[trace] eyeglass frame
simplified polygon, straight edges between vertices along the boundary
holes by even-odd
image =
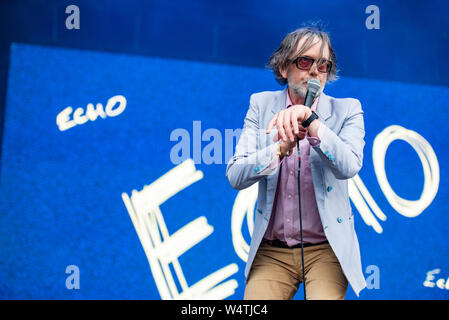
[[[309,71],[317,61],[322,61],[324,62],[319,65],[321,65],[326,62],[329,63],[329,66],[325,73],[319,70],[319,66],[317,63],[317,70],[318,72],[327,74],[331,72],[333,65],[332,61],[327,59],[316,59],[306,56],[300,56],[293,60],[290,60],[291,63],[294,63],[298,70]],[[310,68],[306,69],[300,68],[298,65],[298,60],[301,58],[309,60],[313,60],[312,65],[311,63]]]

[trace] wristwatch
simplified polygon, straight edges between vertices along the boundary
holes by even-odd
[[[319,118],[317,114],[313,111],[312,112],[312,113],[310,117],[308,119],[301,123],[304,128],[307,128],[314,120]]]

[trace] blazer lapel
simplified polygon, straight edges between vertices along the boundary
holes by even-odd
[[[331,114],[331,107],[330,100],[329,96],[328,96],[322,92],[319,97],[319,99],[317,107],[317,113],[319,117],[320,120],[326,124],[327,124],[326,121],[330,118]]]
[[[317,152],[312,148],[310,148],[310,161],[312,178],[313,182],[316,199],[320,214],[321,216],[322,208],[322,204],[324,201],[324,191],[322,186],[325,181],[324,176],[323,164]],[[320,95],[317,107],[317,113],[321,122],[328,127],[330,124],[328,120],[331,116],[331,105],[329,96],[328,96],[322,92]]]
[[[271,107],[271,118],[267,121],[271,120],[272,116],[280,111],[285,108],[286,98],[287,91],[287,87],[283,90],[282,90],[275,100],[275,102]]]

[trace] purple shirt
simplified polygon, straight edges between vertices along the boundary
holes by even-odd
[[[290,156],[286,156],[280,161],[277,151],[273,152],[270,167],[271,169],[281,164],[272,213],[264,238],[270,240],[278,239],[286,243],[290,246],[300,244],[300,231],[297,175],[298,161],[297,147],[295,146]],[[318,138],[312,137],[307,134],[305,139],[300,140],[299,144],[301,160],[300,177],[301,207],[303,233],[303,239],[304,243],[318,243],[326,240],[319,214],[315,196],[310,164],[310,145],[315,146],[321,143],[323,125],[321,122],[318,131]],[[287,90],[286,106],[287,108],[292,105],[289,95]],[[310,109],[315,111],[317,107],[318,97]]]

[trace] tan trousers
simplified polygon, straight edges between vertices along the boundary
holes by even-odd
[[[297,291],[300,283],[302,283],[302,271],[301,248],[278,248],[262,242],[256,255],[247,280],[244,297],[245,300],[283,300],[292,299]],[[305,279],[307,300],[343,300],[345,296],[348,284],[346,277],[344,275],[338,260],[329,244],[326,243],[304,248]]]

